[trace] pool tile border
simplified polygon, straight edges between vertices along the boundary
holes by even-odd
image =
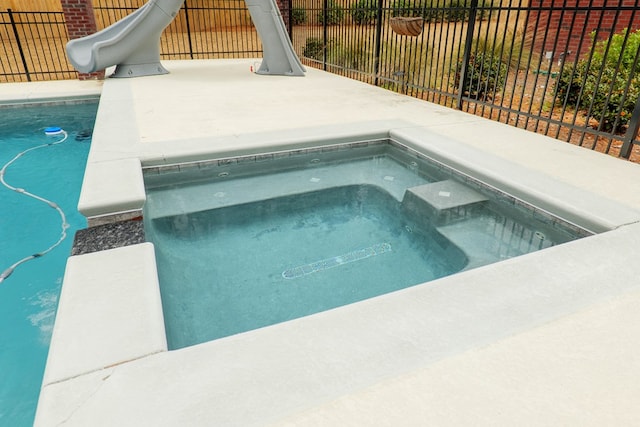
[[[555,229],[567,229],[581,237],[591,236],[595,233],[549,212],[510,194],[496,187],[457,170],[434,158],[404,144],[397,139],[389,138],[375,139],[316,146],[307,148],[297,148],[261,154],[244,155],[205,160],[146,167],[142,166],[143,177],[201,170],[208,170],[219,167],[269,161],[298,156],[304,156],[316,153],[325,153],[367,148],[377,145],[389,145],[409,154],[415,158],[432,164],[437,170],[445,175],[466,183],[484,194],[490,194],[507,204],[520,210],[524,210],[535,218],[545,221]]]

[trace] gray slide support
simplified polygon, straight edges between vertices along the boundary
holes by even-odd
[[[279,9],[276,4],[275,0],[245,0],[252,19],[263,45],[263,60],[257,72],[259,74],[267,74],[301,76],[304,75],[305,69],[293,49],[281,15]]]
[[[94,34],[68,42],[66,48],[70,62],[80,72],[89,73],[104,69],[110,66],[116,65],[116,70],[110,77],[135,77],[169,73],[160,62],[160,38],[163,31],[177,15],[185,0],[149,0],[145,5],[116,23]],[[301,76],[306,71],[294,51],[275,0],[245,0],[263,46],[263,61],[256,73],[267,74]]]
[[[110,66],[117,65],[116,69],[112,77],[131,77],[162,74],[169,73],[160,63],[160,37],[163,31],[176,16],[184,0],[149,0],[146,4],[131,14],[101,31],[85,37],[69,41],[66,47],[68,59],[78,71],[88,73],[104,69]]]

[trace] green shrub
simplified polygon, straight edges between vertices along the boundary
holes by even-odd
[[[392,4],[391,11],[392,16],[415,17],[421,17],[430,22],[450,22],[467,21],[470,13],[470,8],[466,5],[465,0],[397,0]],[[478,10],[477,15],[478,19],[482,19],[486,12],[482,10]],[[479,6],[483,4],[485,0],[481,0]]]
[[[640,61],[634,64],[635,57],[640,47],[640,29],[628,34],[627,43],[623,46],[627,33],[626,29],[621,32],[613,35],[610,39],[597,42],[593,47],[590,64],[587,56],[573,65],[569,64],[564,67],[557,83],[558,100],[574,108],[587,111],[591,108],[589,116],[597,120],[601,129],[610,132],[621,132],[625,130],[635,106],[636,101],[640,95]],[[626,97],[625,91],[630,78],[631,80]]]
[[[499,7],[501,6],[501,1],[489,0],[478,0],[478,8],[476,12],[476,20],[483,20],[488,19],[489,15],[489,9]],[[464,7],[465,5],[464,0],[461,0],[460,7]],[[495,18],[495,11],[493,15]]]
[[[432,22],[450,22],[467,21],[470,13],[470,9],[466,7],[464,0],[434,0],[429,6],[425,8],[423,16],[425,20]]]
[[[466,81],[462,92],[471,99],[487,100],[494,94],[502,91],[506,81],[507,73],[510,68],[515,70],[523,65],[519,59],[531,58],[532,61],[535,56],[531,52],[530,46],[531,42],[530,38],[522,37],[521,33],[508,30],[503,34],[496,34],[492,36],[483,36],[477,37],[473,40],[470,51],[470,58],[466,68]],[[457,90],[460,83],[463,62],[463,58],[459,57],[455,70],[454,83]],[[465,49],[464,43],[461,43],[458,54],[462,55]]]
[[[473,99],[486,100],[490,98],[494,92],[499,92],[504,85],[506,78],[508,66],[502,60],[498,54],[490,51],[481,51],[472,55],[467,66],[466,71],[467,79],[463,89],[463,93]],[[455,85],[458,86],[461,78],[462,61],[459,61],[455,78]]]
[[[328,0],[327,5],[327,15],[326,20],[324,14],[324,10],[321,11],[318,16],[318,22],[321,24],[336,25],[342,22],[344,15],[344,10],[341,6],[336,4],[333,0]]]
[[[586,61],[580,61],[576,64],[566,64],[562,70],[558,79],[557,84],[558,101],[561,103],[567,102],[567,105],[574,107],[578,107],[578,103],[580,99],[580,93],[586,70]]]
[[[304,49],[303,47],[303,55],[304,57],[316,60],[323,60],[324,44],[322,40],[314,37],[306,38]]]
[[[470,9],[466,5],[464,0],[451,0],[444,11],[444,20],[448,22],[454,22],[467,21],[470,13]]]
[[[355,24],[360,25],[366,25],[374,23],[376,21],[377,13],[377,0],[359,0],[356,4],[354,9],[351,10],[351,15],[353,20]]]
[[[294,25],[299,25],[303,24],[307,22],[307,14],[305,9],[303,8],[293,8],[291,13],[292,23]]]
[[[326,60],[328,65],[337,66],[344,68],[369,72],[372,72],[371,68],[370,59],[371,52],[367,49],[364,42],[360,41],[345,45],[335,40],[328,40],[325,46],[320,38],[311,37],[306,40],[303,52],[304,57],[320,61]]]
[[[419,17],[423,16],[423,6],[421,0],[397,0],[392,4],[391,11],[392,17]]]

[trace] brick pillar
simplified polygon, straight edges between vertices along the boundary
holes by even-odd
[[[67,31],[70,39],[74,39],[95,33],[97,29],[96,21],[92,4],[92,0],[60,0],[64,14],[66,23]],[[104,79],[104,70],[91,73],[78,73],[79,80],[98,79]]]
[[[289,0],[276,0],[276,3],[279,9],[284,22],[285,27],[289,32],[289,18],[290,14],[289,5]]]

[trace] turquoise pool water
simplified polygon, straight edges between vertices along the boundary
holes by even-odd
[[[34,150],[24,154],[6,169],[4,178],[7,183],[54,202],[64,211],[68,225],[65,238],[61,244],[45,255],[19,265],[12,274],[0,283],[0,426],[31,426],[33,422],[58,301],[66,260],[70,253],[75,230],[86,227],[86,221],[77,211],[77,204],[97,108],[97,99],[77,104],[42,105],[0,109],[0,168],[22,151],[62,139],[62,135],[46,136],[44,132],[45,127],[59,126],[69,134],[63,143]],[[19,260],[47,249],[61,237],[61,219],[56,210],[42,202],[0,186],[0,273]]]
[[[155,246],[169,348],[179,348],[290,320],[434,280],[457,272],[514,257],[586,236],[587,232],[432,161],[390,140],[366,142],[158,167],[145,168],[147,199],[144,215],[146,236]]]

